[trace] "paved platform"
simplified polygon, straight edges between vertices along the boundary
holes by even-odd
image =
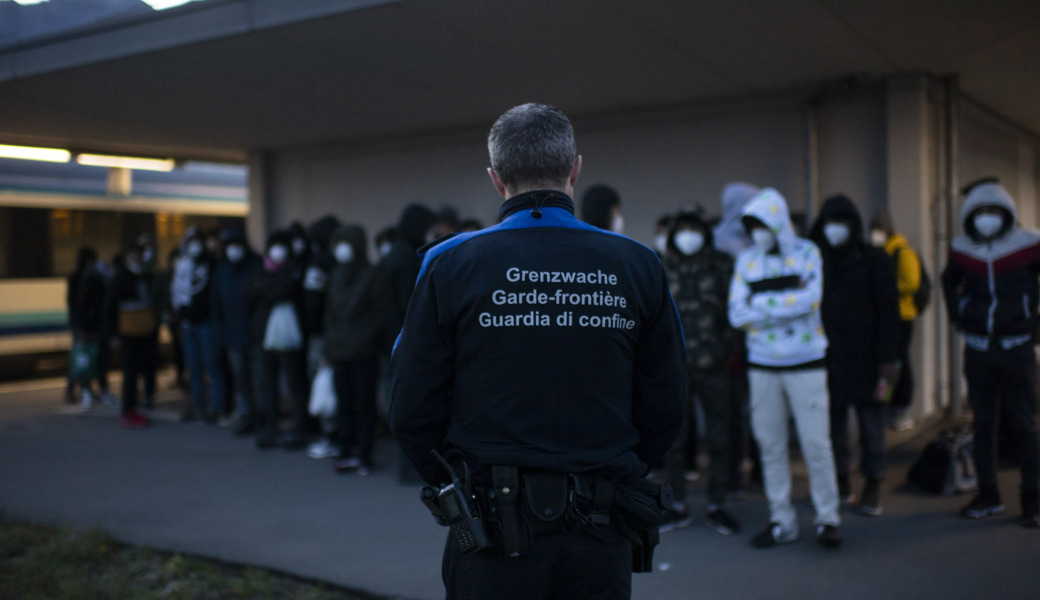
[[[118,428],[115,409],[102,407],[86,413],[63,402],[61,380],[0,384],[0,510],[9,519],[73,528],[99,527],[127,543],[266,567],[334,583],[382,597],[418,600],[444,597],[439,576],[440,556],[446,530],[436,526],[418,500],[418,486],[397,483],[397,451],[390,440],[379,441],[377,459],[379,468],[371,478],[335,474],[331,460],[314,460],[299,452],[257,449],[250,439],[236,438],[226,429],[199,423],[181,424],[175,419],[184,400],[180,392],[163,389],[149,429],[129,431]],[[843,547],[833,552],[820,547],[812,540],[812,510],[805,501],[799,504],[803,539],[774,549],[757,551],[747,542],[767,521],[766,499],[759,493],[728,506],[746,528],[738,535],[727,538],[700,524],[664,534],[655,558],[656,573],[635,575],[633,597],[640,600],[671,598],[797,598],[801,600],[877,600],[882,598],[1035,599],[1040,592],[1040,532],[1018,526],[1017,472],[1001,471],[1001,482],[1008,513],[974,523],[956,517],[956,512],[970,497],[939,498],[904,487],[906,470],[939,423],[935,424],[893,437],[883,516],[871,519],[843,510]],[[796,469],[796,496],[806,496],[804,469]],[[694,511],[703,511],[702,495],[694,492]]]

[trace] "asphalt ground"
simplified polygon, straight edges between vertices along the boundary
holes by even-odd
[[[332,460],[315,460],[300,452],[257,449],[250,438],[235,438],[229,430],[202,423],[180,423],[177,418],[184,401],[183,393],[162,387],[151,427],[143,430],[121,430],[114,407],[101,407],[85,412],[63,401],[63,381],[51,380],[0,384],[0,510],[7,519],[61,527],[100,528],[126,543],[262,567],[328,582],[387,598],[430,599],[443,597],[439,568],[446,529],[437,526],[418,500],[418,485],[398,483],[398,452],[390,439],[379,440],[376,471],[369,477],[335,474]],[[826,600],[906,598],[974,599],[978,598],[1029,599],[1040,597],[1040,531],[1018,526],[1018,472],[1004,468],[999,475],[1007,513],[973,522],[955,515],[971,496],[936,497],[905,486],[906,472],[926,442],[950,422],[935,421],[890,437],[890,469],[884,488],[884,515],[874,518],[842,511],[844,545],[829,551],[815,544],[804,465],[794,462],[795,488],[801,523],[801,539],[769,550],[752,549],[748,540],[768,522],[766,500],[759,491],[726,507],[745,527],[737,536],[722,536],[696,520],[691,526],[665,533],[655,555],[655,573],[633,575],[633,599],[642,600],[669,598],[724,598]],[[695,482],[691,498],[695,516],[704,512],[703,482]]]

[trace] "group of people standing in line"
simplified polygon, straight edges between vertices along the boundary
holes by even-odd
[[[723,508],[727,489],[734,489],[731,445],[741,442],[730,425],[744,407],[741,391],[746,384],[750,420],[770,509],[770,525],[751,539],[754,546],[764,548],[798,538],[788,462],[789,424],[792,420],[809,471],[811,497],[816,510],[817,540],[828,548],[841,544],[839,505],[855,501],[855,513],[871,516],[882,515],[881,485],[885,477],[885,430],[913,427],[907,411],[914,391],[909,351],[916,317],[926,304],[929,282],[918,257],[884,210],[876,212],[867,228],[853,201],[841,194],[826,199],[805,240],[795,232],[784,198],[777,191],[736,183],[723,190],[723,219],[712,228],[699,208],[660,219],[658,243],[687,341],[689,399],[698,399],[701,407],[687,406],[688,427],[695,427],[694,417],[703,413],[709,460],[707,523],[725,535],[738,531],[741,525]],[[1007,423],[1021,464],[1021,524],[1040,528],[1038,501],[1040,449],[1037,431],[1035,337],[1040,266],[1040,235],[1018,227],[1012,197],[994,180],[985,179],[968,186],[961,216],[964,233],[954,240],[942,279],[942,292],[950,318],[966,339],[965,368],[973,414],[974,457],[979,477],[979,493],[959,514],[973,520],[1004,511],[996,480],[998,415]],[[670,520],[688,522],[680,447],[690,439],[681,435],[669,458],[668,478],[676,492]],[[859,469],[864,483],[857,498],[851,482],[850,411],[856,411]]]
[[[842,194],[826,199],[805,239],[795,232],[785,199],[776,190],[733,182],[722,191],[721,219],[710,219],[699,206],[660,218],[654,244],[664,266],[685,336],[689,403],[681,434],[661,466],[675,493],[667,527],[691,522],[686,486],[697,466],[698,431],[704,431],[708,462],[706,523],[721,533],[735,535],[742,526],[725,508],[726,500],[741,493],[748,423],[757,447],[752,477],[761,477],[770,508],[770,524],[751,539],[755,547],[769,547],[798,538],[788,454],[792,418],[808,468],[818,541],[829,548],[841,544],[839,504],[855,500],[857,513],[874,516],[882,514],[881,485],[885,477],[885,429],[907,429],[914,382],[909,356],[923,271],[918,256],[882,209],[866,225],[854,203]],[[165,273],[156,268],[154,241],[145,234],[115,260],[109,274],[90,248],[82,248],[68,287],[70,325],[77,338],[97,345],[97,393],[85,385],[81,398],[86,407],[98,398],[114,404],[105,373],[110,339],[117,338],[123,375],[121,425],[132,429],[149,425],[137,407],[154,405],[159,323],[167,322],[188,372],[191,402],[182,419],[222,422],[239,435],[254,435],[259,448],[305,449],[315,458],[337,457],[336,470],[371,473],[378,422],[377,394],[420,267],[419,249],[444,234],[481,228],[476,222],[459,223],[452,210],[436,213],[418,204],[405,208],[397,225],[376,237],[379,261],[371,261],[365,228],[326,216],[306,228],[299,224],[270,233],[259,255],[239,228],[210,233],[189,228]],[[968,190],[962,218],[965,234],[954,241],[941,284],[950,317],[964,333],[969,396],[974,412],[975,457],[980,479],[980,494],[961,514],[973,519],[1003,512],[995,474],[996,414],[1006,410],[1021,454],[1023,523],[1040,527],[1037,502],[1038,461],[1033,344],[1040,268],[1040,238],[1016,225],[1014,203],[998,183],[988,180]],[[584,193],[580,215],[587,223],[620,233],[623,228],[619,194],[606,185],[595,185]],[[334,418],[320,421],[308,414],[309,383],[321,365],[331,367],[337,404]],[[857,498],[852,486],[849,411],[857,413],[859,472],[864,481]],[[291,425],[283,432],[280,406],[286,399]]]
[[[734,182],[723,189],[720,219],[710,219],[700,205],[660,217],[654,244],[667,273],[686,342],[688,401],[685,422],[660,474],[673,487],[674,499],[664,530],[691,523],[687,481],[697,477],[696,450],[702,430],[708,459],[706,524],[725,535],[737,534],[742,526],[725,508],[726,500],[741,495],[748,423],[756,441],[752,478],[762,482],[770,504],[771,525],[751,540],[756,547],[767,547],[798,538],[788,462],[789,422],[793,418],[810,474],[813,501],[817,509],[818,540],[827,547],[840,545],[838,504],[854,501],[848,412],[855,409],[859,431],[861,474],[865,480],[855,510],[874,517],[882,513],[881,486],[885,473],[885,430],[913,427],[908,412],[914,390],[908,354],[917,310],[913,297],[920,285],[921,268],[917,254],[894,228],[886,210],[878,211],[867,229],[853,201],[841,195],[826,199],[807,239],[797,236],[784,199],[777,191]],[[604,194],[595,187],[582,199],[585,206]]]
[[[108,386],[108,350],[118,348],[123,377],[120,424],[127,429],[149,426],[149,419],[139,409],[154,407],[160,323],[166,323],[172,336],[179,380],[184,371],[191,401],[180,420],[219,423],[241,436],[253,435],[259,448],[305,449],[315,458],[338,458],[337,469],[371,473],[378,423],[377,396],[382,373],[404,314],[421,263],[416,251],[436,237],[464,229],[480,229],[479,222],[461,221],[449,206],[437,212],[416,203],[403,210],[399,223],[376,236],[379,261],[370,260],[368,235],[361,225],[340,223],[336,216],[325,216],[306,228],[298,223],[268,235],[261,254],[254,251],[241,228],[231,228],[207,233],[189,227],[164,272],[157,267],[153,238],[144,234],[106,266],[91,248],[81,248],[77,268],[67,281],[70,327],[76,340],[91,345],[97,355],[96,381],[84,382],[76,393],[77,382],[69,380],[68,401],[80,400],[86,409],[97,401],[117,403]],[[321,367],[331,370],[337,405],[332,417],[318,419],[308,411],[311,381]]]

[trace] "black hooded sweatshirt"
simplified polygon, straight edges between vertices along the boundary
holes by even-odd
[[[421,266],[421,260],[417,252],[426,243],[425,236],[436,221],[436,215],[425,206],[414,204],[409,206],[403,211],[398,227],[398,234],[391,246],[391,250],[380,264],[386,286],[386,312],[383,340],[384,352],[389,353],[403,325],[408,306]]]
[[[882,249],[864,244],[862,219],[854,204],[845,196],[839,195],[826,199],[810,233],[810,239],[819,247],[823,258],[824,282],[821,315],[828,341],[827,362],[829,376],[848,385],[865,386],[860,389],[872,389],[877,381],[879,364],[896,362],[899,330],[898,292],[891,260]],[[830,245],[823,233],[825,221],[836,217],[848,218],[851,224],[848,243],[836,248]]]
[[[324,350],[326,359],[332,363],[377,357],[386,304],[384,300],[385,293],[381,271],[372,266],[368,261],[365,229],[357,225],[343,225],[332,234],[330,241],[331,249],[344,240],[353,248],[353,256],[350,262],[333,266],[327,288],[324,322]]]
[[[329,273],[334,265],[334,261],[329,250],[330,235],[341,225],[334,215],[327,215],[311,224],[305,235],[309,241],[309,249],[304,270],[303,291],[303,321],[304,331],[310,335],[320,334],[323,328],[322,320],[325,312],[326,293]]]

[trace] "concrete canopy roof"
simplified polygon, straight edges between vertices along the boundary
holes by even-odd
[[[907,73],[958,76],[961,90],[1032,132],[1040,134],[1040,3],[1035,0],[780,0],[711,1],[549,0],[389,0],[213,0],[48,39],[0,49],[0,142],[208,160],[241,161],[251,152],[349,142],[360,144],[429,134],[485,131],[501,111],[528,100],[556,104],[573,118],[647,111],[791,93],[808,95],[826,84],[853,76],[871,78]]]

